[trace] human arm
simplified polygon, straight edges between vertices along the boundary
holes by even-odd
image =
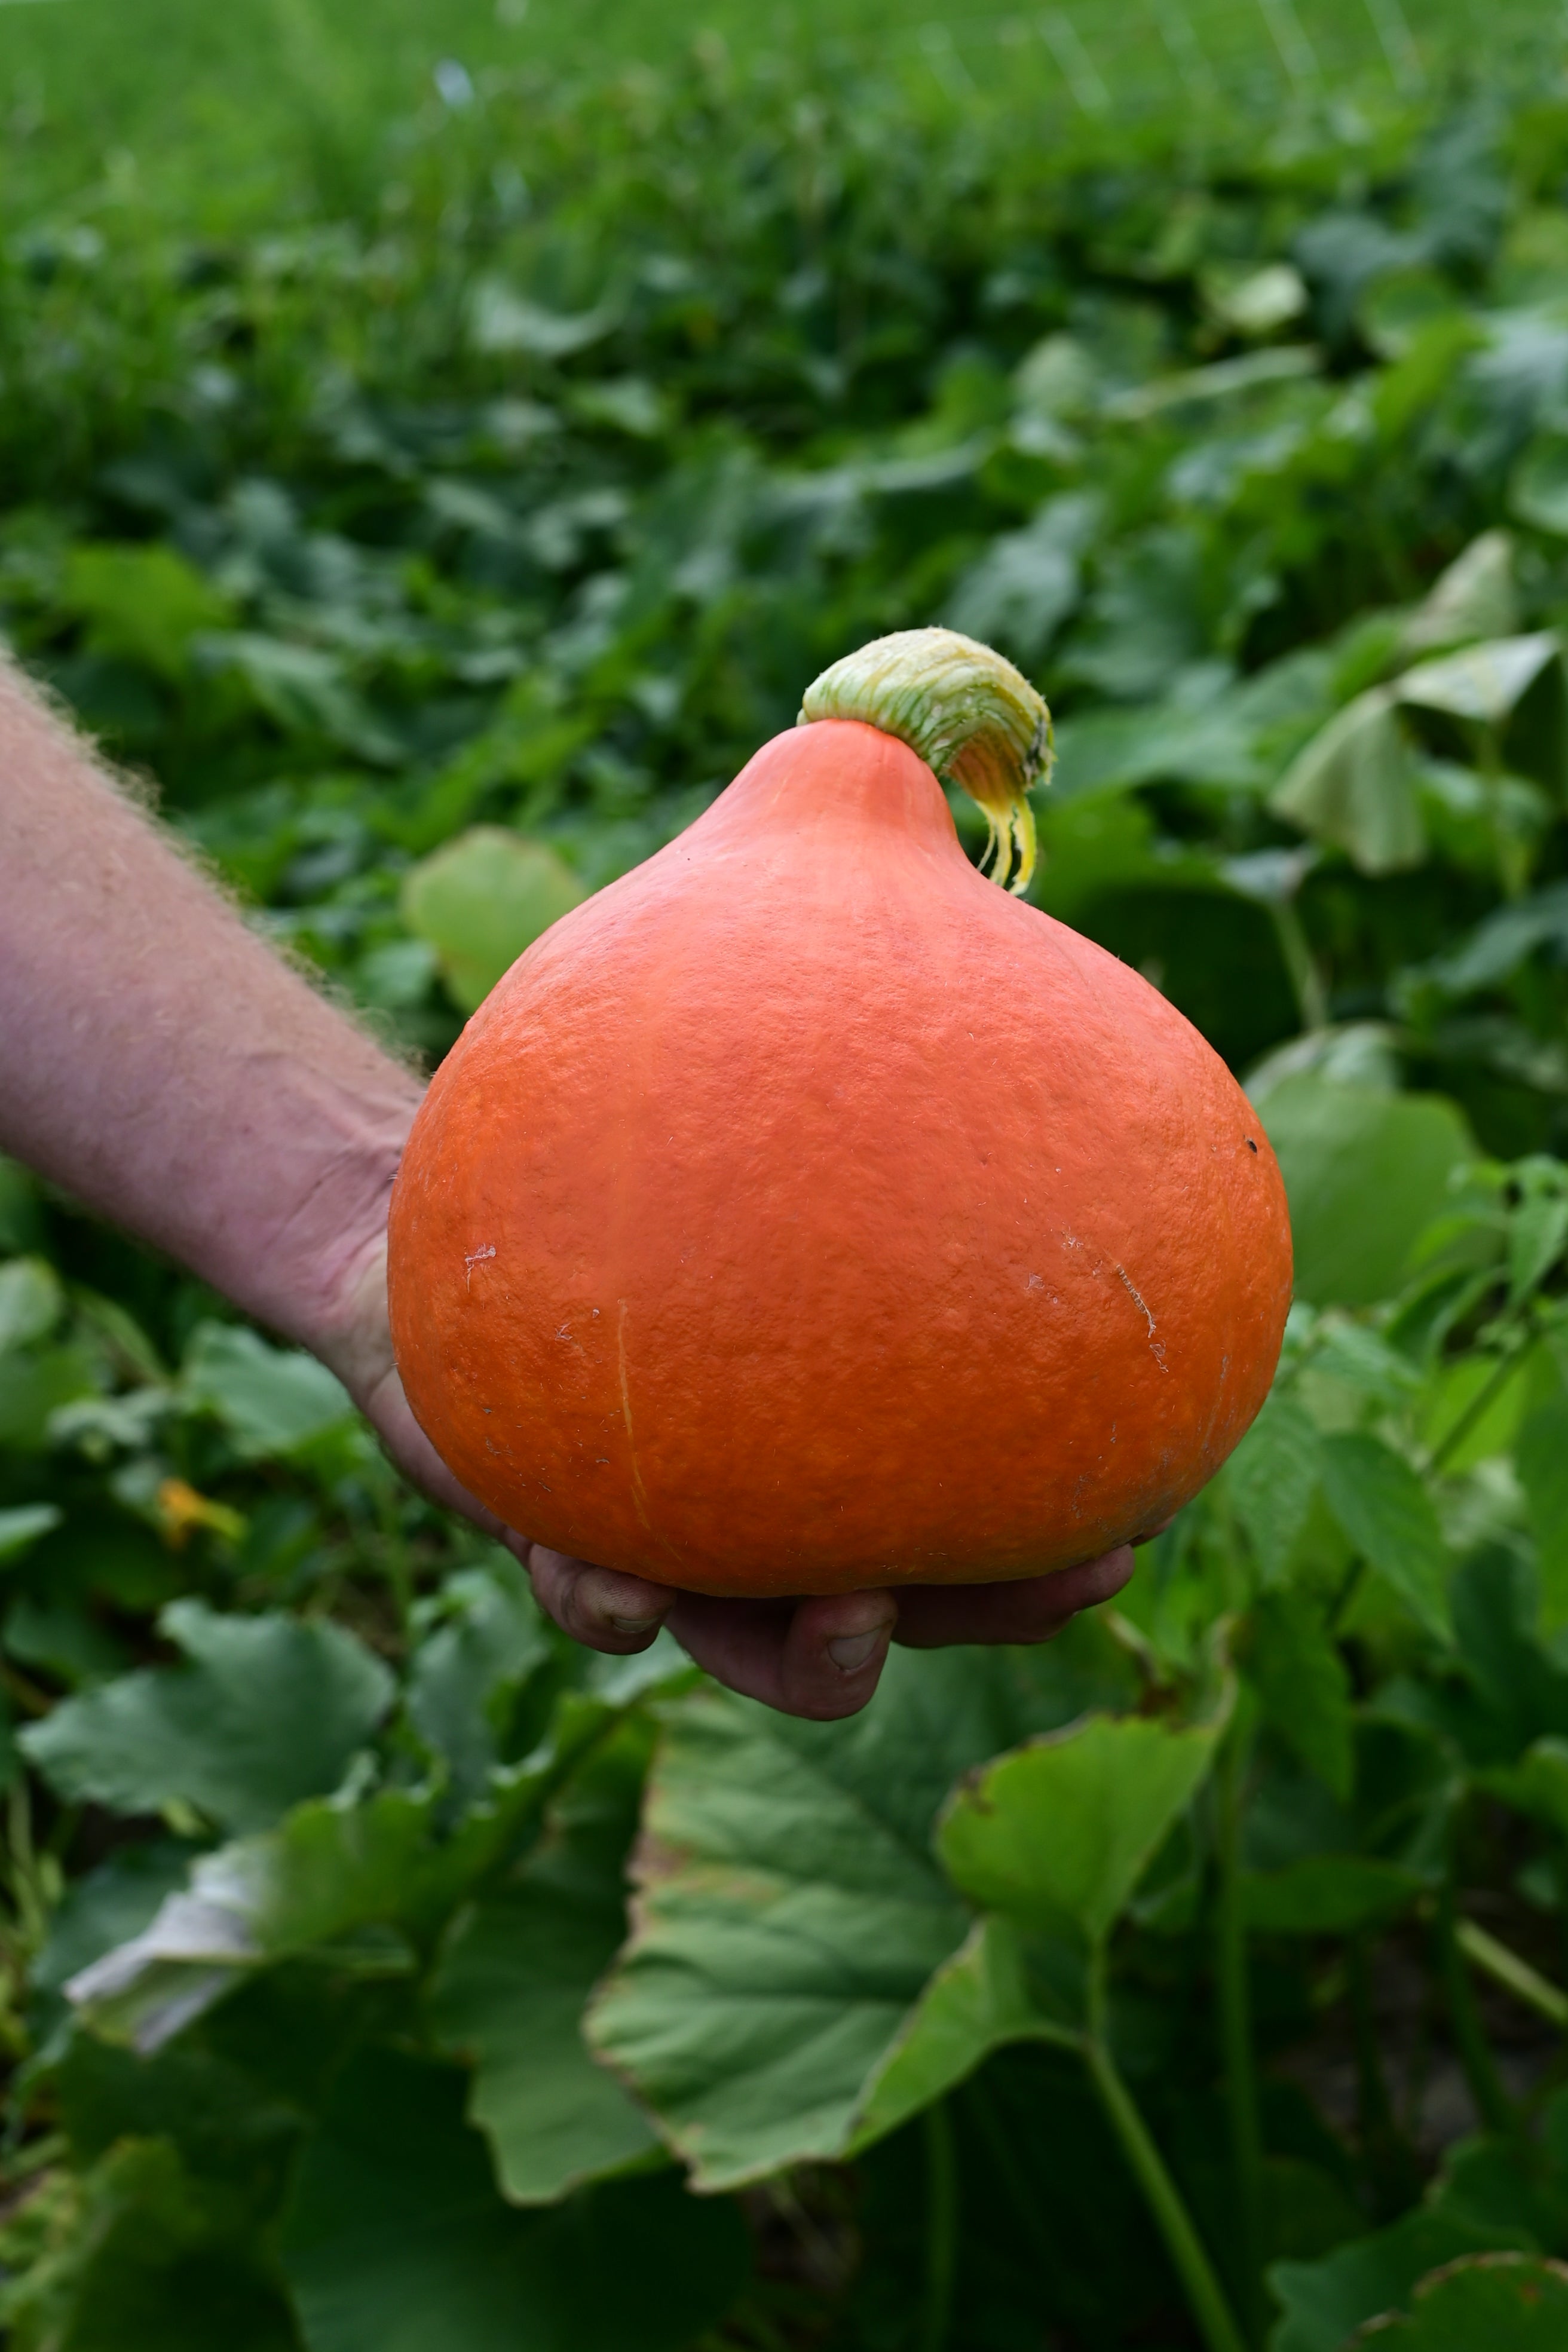
[[[1054,1577],[1006,1587],[847,1595],[788,1604],[706,1601],[551,1553],[500,1526],[456,1484],[414,1422],[395,1368],[385,1310],[385,1221],[393,1182],[422,1086],[273,951],[10,669],[0,667],[0,1144],[100,1213],[190,1267],[260,1322],[311,1349],[338,1373],[400,1467],[438,1501],[467,1515],[528,1560],[542,1604],[577,1640],[620,1654],[647,1647],[663,1622],[719,1678],[792,1712],[828,1717],[854,1712],[873,1691],[891,1637],[912,1643],[1044,1639],[1078,1609],[1115,1591],[1131,1568],[1125,1551]]]

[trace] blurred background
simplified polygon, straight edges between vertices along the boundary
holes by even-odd
[[[1568,2341],[1568,19],[1535,0],[1083,0],[1006,13],[580,0],[0,0],[0,632],[276,939],[425,1068],[542,929],[681,831],[844,651],[889,630],[943,621],[1003,647],[1049,696],[1059,750],[1031,898],[1131,962],[1190,1016],[1248,1087],[1287,1173],[1299,1286],[1277,1392],[1224,1475],[1154,1546],[1120,1602],[1041,1654],[900,1654],[858,1726],[792,1726],[717,1696],[662,1644],[633,1671],[587,1660],[542,1623],[514,1562],[402,1487],[328,1374],[8,1162],[0,1162],[0,2326],[26,2352],[1331,2352],[1363,2341],[1530,2352]],[[1028,1866],[1012,1890],[975,1864],[962,1776],[997,1759]]]

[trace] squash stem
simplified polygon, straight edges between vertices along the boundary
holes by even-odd
[[[1217,1821],[1216,1995],[1238,2224],[1237,2247],[1242,2284],[1242,2312],[1250,2341],[1258,2342],[1263,2327],[1262,2266],[1264,2163],[1252,2037],[1247,1941],[1242,1898],[1240,1838],[1247,1754],[1245,1727],[1237,1720],[1225,1744],[1215,1784]]]
[[[926,2256],[925,2292],[920,2352],[944,2352],[949,2341],[958,2239],[958,2178],[952,2121],[946,2100],[940,2100],[926,2109],[923,2119],[926,2158]]]
[[[1184,2199],[1117,2068],[1102,2031],[1093,2029],[1082,2038],[1081,2051],[1106,2114],[1162,2236],[1208,2352],[1247,2352],[1244,2339]]]

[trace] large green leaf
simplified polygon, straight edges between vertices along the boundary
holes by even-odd
[[[1308,1768],[1317,1773],[1338,1796],[1348,1797],[1353,1770],[1352,1696],[1349,1674],[1326,1624],[1321,1605],[1303,1591],[1265,1591],[1255,1609],[1245,1662],[1247,1678],[1258,1695],[1266,1718]]]
[[[1343,850],[1358,868],[1370,875],[1389,874],[1419,864],[1426,848],[1416,793],[1416,764],[1398,719],[1392,690],[1375,687],[1340,711],[1300,754],[1269,801],[1270,809],[1314,837]]]
[[[626,1858],[637,1824],[645,1754],[640,1739],[623,1739],[587,1766],[555,1805],[541,1844],[509,1881],[459,1918],[433,1989],[433,2021],[441,2042],[475,2062],[468,2114],[488,2137],[504,2193],[517,2203],[549,2202],[580,2184],[645,2159],[658,2145],[648,2121],[609,2072],[595,2063],[583,2039],[582,2020],[590,1995],[626,1935]]]
[[[521,1566],[498,1547],[486,1565],[448,1577],[435,1601],[420,1605],[424,1637],[411,1663],[405,1700],[410,1721],[431,1750],[445,1760],[455,1795],[465,1801],[480,1793],[500,1757],[505,1714],[520,1685],[552,1654]]]
[[[1322,1475],[1326,1500],[1348,1538],[1427,1630],[1443,1637],[1450,1631],[1447,1585],[1451,1564],[1429,1493],[1412,1466],[1383,1441],[1371,1433],[1352,1432],[1331,1434],[1322,1444]]]
[[[0,1354],[35,1342],[47,1336],[57,1325],[64,1307],[64,1290],[55,1269],[41,1256],[24,1256],[0,1264]]]
[[[1394,1095],[1306,1075],[1280,1080],[1262,1098],[1258,1110],[1281,1166],[1290,1209],[1298,1295],[1318,1305],[1367,1305],[1397,1290],[1415,1241],[1445,1204],[1453,1171],[1475,1154],[1464,1120],[1451,1104],[1435,1097]]]
[[[164,2139],[124,2137],[77,2182],[57,2177],[34,2194],[47,2205],[44,2247],[29,2243],[27,2207],[0,2234],[0,2258],[11,2274],[0,2290],[0,2317],[14,2352],[300,2352],[292,2319],[266,2253],[247,2230],[226,2189],[193,2177]]]
[[[1503,724],[1548,664],[1560,658],[1559,642],[1553,633],[1543,632],[1476,645],[1408,670],[1398,682],[1397,694],[1405,702],[1492,727]]]
[[[523,1841],[550,1795],[616,1717],[610,1702],[570,1696],[560,1705],[550,1739],[526,1762],[494,1773],[487,1799],[449,1831],[440,1788],[386,1789],[361,1801],[351,1793],[299,1806],[273,1832],[224,1847],[195,1863],[189,1887],[166,1899],[147,1928],[84,1969],[66,1990],[94,2030],[144,2050],[155,2050],[258,1969],[307,1951],[334,1959],[346,1969],[398,1968],[409,1964],[404,1933],[424,1940],[441,1927],[458,1905]]]
[[[1409,2313],[1394,2313],[1366,2323],[1351,2341],[1359,2352],[1377,2346],[1379,2352],[1558,2352],[1568,2341],[1568,2266],[1535,2254],[1498,2252],[1459,2258],[1423,2280],[1415,2288]]]
[[[1273,1393],[1226,1465],[1226,1479],[1238,1517],[1258,1557],[1260,1577],[1266,1588],[1283,1582],[1291,1551],[1304,1527],[1321,1475],[1320,1439],[1314,1423],[1295,1399]]]
[[[1560,1391],[1529,1415],[1520,1431],[1516,1450],[1516,1466],[1527,1500],[1531,1526],[1535,1538],[1542,1624],[1551,1632],[1568,1624],[1568,1394]]]
[[[873,1706],[845,1724],[806,1725],[717,1692],[701,1692],[675,1712],[650,1780],[632,1940],[589,2015],[590,2042],[627,2079],[702,2185],[719,2187],[765,2175],[791,2160],[839,2154],[858,2137],[877,2083],[930,1979],[963,1943],[971,1917],[937,1869],[930,1845],[936,1809],[961,1773],[1043,1720],[1059,1719],[1026,1654],[894,1652]]]
[[[172,1603],[159,1620],[162,1632],[185,1654],[189,1665],[137,1672],[69,1699],[20,1736],[24,1750],[62,1795],[74,1801],[91,1801],[124,1813],[153,1813],[175,1799],[195,1807],[220,1827],[241,1833],[268,1825],[301,1800],[331,1791],[390,1706],[395,1687],[390,1672],[342,1626],[272,1614],[252,1618],[217,1615],[197,1600]]]
[[[924,1993],[873,2074],[863,2095],[849,2152],[864,2149],[967,2078],[992,2051],[1013,2042],[1058,2039],[1058,2026],[1043,2013],[1030,1980],[1026,1952],[1014,1922],[994,1915],[975,1923],[963,1945],[932,1975]]]
[[[406,875],[403,890],[403,911],[411,929],[436,948],[446,983],[461,1010],[472,1012],[527,946],[588,894],[553,849],[497,826],[478,826],[444,845]]]
[[[23,1506],[0,1510],[0,1566],[16,1558],[59,1525],[63,1515],[57,1506],[42,1504]]]
[[[1528,2244],[1528,2233],[1502,2228],[1492,2230],[1440,2211],[1417,2209],[1386,2229],[1342,2246],[1315,2263],[1279,2263],[1269,2272],[1269,2284],[1283,2313],[1269,2339],[1269,2352],[1341,2352],[1347,2338],[1365,2321],[1408,2304],[1418,2283],[1436,2266],[1489,2249]]]
[[[188,1409],[213,1413],[223,1425],[237,1451],[247,1461],[291,1455],[332,1431],[353,1423],[354,1410],[346,1391],[328,1370],[306,1352],[272,1349],[257,1333],[238,1325],[203,1323],[193,1335],[182,1369],[181,1395]]]
[[[960,1789],[945,1812],[938,1839],[942,1858],[955,1885],[975,1903],[1049,1937],[1068,1934],[1091,1946],[1102,1941],[1128,1902],[1151,1859],[1207,1773],[1224,1721],[1218,1714],[1208,1722],[1181,1727],[1155,1718],[1090,1718],[999,1759]]]
[[[673,2172],[586,2191],[563,2206],[529,2214],[506,2206],[495,2189],[481,2137],[463,2123],[463,2073],[389,2050],[367,2049],[351,2062],[303,2161],[282,2232],[282,2255],[308,2352],[675,2352],[721,2316],[745,2279],[749,2254],[741,2219],[726,2203],[689,2197]]]
[[[1388,1920],[1407,1906],[1428,1887],[1426,1878],[1399,1864],[1359,1853],[1311,1855],[1277,1871],[1246,1873],[1242,1882],[1244,1912],[1249,1926],[1263,1933],[1290,1936],[1348,1935]]]

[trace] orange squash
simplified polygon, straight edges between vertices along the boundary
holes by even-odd
[[[1045,706],[1010,665],[948,631],[884,639],[819,680],[797,729],[765,745],[701,819],[653,859],[557,921],[501,979],[437,1074],[414,1127],[392,1204],[389,1276],[395,1354],[415,1415],[456,1475],[512,1527],[560,1550],[699,1592],[762,1596],[1026,1577],[1091,1557],[1162,1522],[1209,1478],[1257,1414],[1275,1370],[1291,1282],[1282,1180],[1255,1112],[1217,1055],[1160,992],[1114,958],[985,877],[966,860],[935,770],[967,785],[991,815],[995,866],[1033,861],[1026,790],[1049,759]]]

